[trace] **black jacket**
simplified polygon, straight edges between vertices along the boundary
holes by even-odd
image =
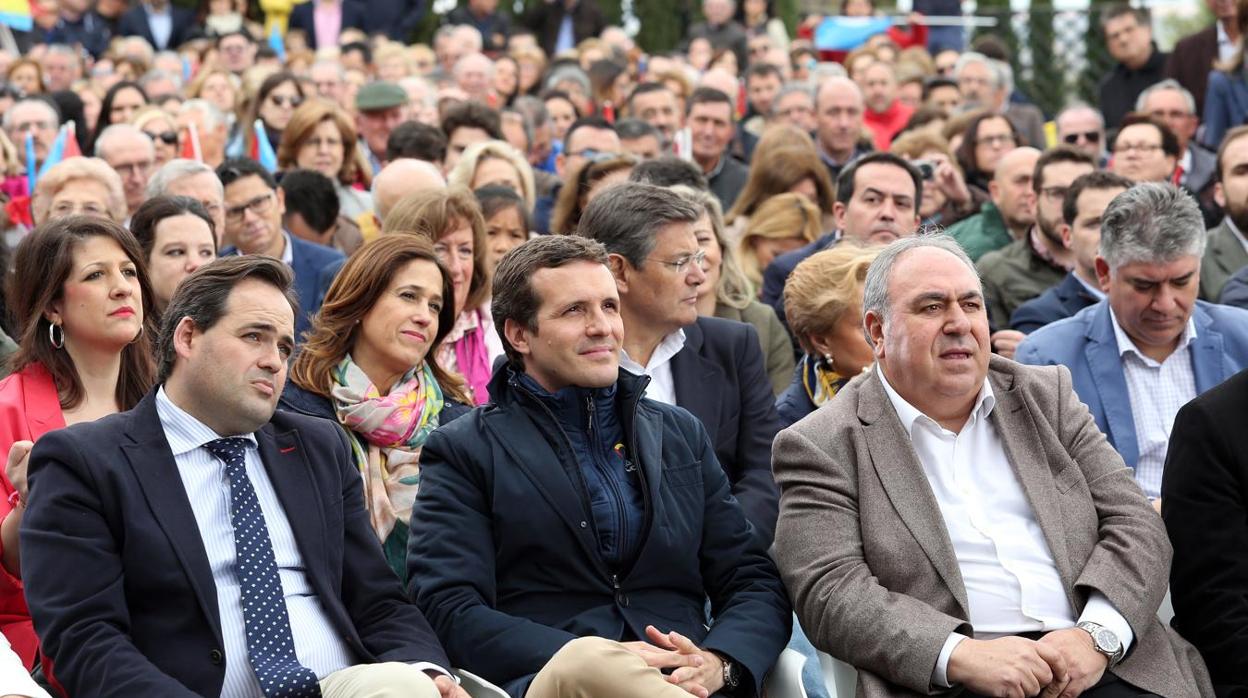
[[[1164,79],[1164,71],[1167,55],[1159,51],[1154,44],[1152,53],[1144,65],[1138,70],[1129,69],[1121,63],[1115,63],[1113,68],[1102,80],[1099,86],[1099,104],[1107,129],[1116,129],[1121,119],[1128,113],[1133,112],[1139,94],[1148,87]]]
[[[1072,272],[1059,284],[1048,289],[1039,296],[1020,305],[1011,316],[1009,328],[1028,334],[1053,322],[1070,317],[1084,308],[1096,303],[1100,300],[1087,290],[1081,282]]]
[[[703,648],[727,654],[743,668],[744,695],[758,695],[763,679],[790,638],[791,610],[777,570],[731,492],[702,425],[683,410],[643,398],[646,380],[621,371],[616,392],[617,411],[645,498],[645,527],[638,553],[614,569],[600,555],[578,463],[567,443],[545,436],[555,418],[537,397],[522,386],[510,366],[497,370],[490,384],[491,403],[435,431],[422,450],[422,484],[412,515],[408,562],[411,597],[427,612],[454,665],[473,672],[521,698],[534,677],[559,649],[577,637],[596,636],[619,641],[644,640],[646,624],[681,632]],[[709,596],[714,621],[708,630],[705,603]]]
[[[123,36],[138,36],[147,40],[157,52],[176,48],[195,36],[196,30],[195,13],[191,10],[172,4],[168,5],[171,16],[171,31],[167,44],[158,46],[151,30],[147,10],[144,4],[140,3],[121,16],[117,28],[117,34]]]
[[[531,4],[531,8],[523,19],[523,23],[531,29],[537,37],[539,44],[547,56],[554,56],[561,25],[564,18],[567,13],[564,0],[540,0]],[[587,38],[596,37],[609,25],[595,0],[579,0],[572,10],[572,23],[574,42],[578,43]]]

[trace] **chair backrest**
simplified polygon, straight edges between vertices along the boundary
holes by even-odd
[[[489,682],[463,669],[454,669],[461,682],[461,687],[473,698],[510,698],[508,694],[500,688]]]
[[[829,695],[834,698],[841,697],[847,698],[856,694],[856,668],[820,650],[818,653]]]

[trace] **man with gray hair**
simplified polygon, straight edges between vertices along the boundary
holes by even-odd
[[[1009,97],[1014,88],[1012,70],[1007,63],[989,58],[983,54],[968,51],[962,54],[955,65],[954,74],[966,106],[983,108],[1006,117],[1022,136],[1025,143],[1020,144],[1044,149],[1047,143],[1044,131],[1044,116],[1035,105],[1012,102]]]
[[[101,158],[122,177],[128,211],[131,216],[146,199],[145,192],[155,159],[155,149],[151,137],[140,129],[130,124],[121,123],[108,126],[100,134],[95,142],[95,155]]]
[[[1036,330],[1018,347],[1017,359],[1024,364],[1063,365],[1070,369],[1074,388],[1109,441],[1120,454],[1146,494],[1158,504],[1169,435],[1176,414],[1181,406],[1248,366],[1248,311],[1197,301],[1201,261],[1207,237],[1199,209],[1191,196],[1170,184],[1140,183],[1115,197],[1102,215],[1099,253],[1095,260],[1096,275],[1107,298],[1069,318]]]
[[[23,99],[15,103],[3,113],[2,125],[8,138],[17,149],[19,154],[19,161],[24,165],[26,160],[25,151],[25,140],[27,133],[31,134],[36,163],[36,167],[41,167],[57,135],[60,117],[58,110],[49,99],[41,96],[36,96]]]
[[[1077,696],[1111,698],[1157,694],[1173,698],[1212,695],[1208,677],[1195,651],[1155,617],[1166,588],[1171,551],[1163,525],[1072,389],[1070,371],[1063,367],[1027,367],[991,354],[984,298],[971,261],[953,239],[943,234],[900,239],[884,249],[866,272],[862,321],[877,360],[874,368],[842,389],[834,399],[776,438],[774,468],[783,495],[774,553],[800,621],[815,646],[856,667],[858,694],[869,698],[930,693],[957,686],[968,696]]]
[[[778,494],[771,473],[771,443],[780,425],[758,335],[753,325],[697,315],[697,288],[705,279],[704,258],[693,229],[703,212],[677,193],[649,184],[629,183],[606,189],[584,213],[576,232],[605,244],[619,293],[625,333],[620,364],[627,372],[651,377],[645,392],[648,398],[687,409],[704,423],[719,461],[754,528],[768,544],[773,538]]]
[[[187,196],[201,203],[213,218],[219,250],[234,242],[225,239],[224,187],[213,169],[204,163],[187,159],[174,159],[159,168],[149,179],[146,190],[146,198],[168,195],[173,196]]]
[[[1165,79],[1145,89],[1139,96],[1135,105],[1135,112],[1147,114],[1169,127],[1178,140],[1180,153],[1176,167],[1179,185],[1196,197],[1205,216],[1206,227],[1211,227],[1217,223],[1220,217],[1220,209],[1213,200],[1213,188],[1216,178],[1216,154],[1198,143],[1194,138],[1200,122],[1193,95],[1175,79]]]

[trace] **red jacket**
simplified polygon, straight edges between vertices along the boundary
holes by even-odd
[[[0,381],[0,457],[6,458],[11,445],[18,440],[36,440],[46,433],[66,426],[60,404],[58,392],[52,377],[42,364],[31,364]],[[26,603],[21,580],[11,575],[0,565],[0,629],[28,669],[32,668],[39,644]],[[0,520],[12,510],[8,498],[15,488],[4,473],[0,471]]]
[[[864,124],[873,132],[876,150],[887,151],[895,135],[902,130],[913,114],[914,109],[904,104],[899,100],[895,100],[884,112],[874,112],[869,109],[864,110]]]

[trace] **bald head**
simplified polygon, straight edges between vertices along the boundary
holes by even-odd
[[[446,187],[446,180],[436,166],[429,162],[407,158],[401,158],[388,163],[373,179],[372,190],[375,213],[378,219],[383,222],[389,210],[402,198],[417,192],[432,189],[442,189]]]
[[[822,149],[839,163],[846,163],[853,157],[858,139],[862,136],[864,105],[863,94],[856,83],[844,76],[834,76],[826,79],[820,84],[816,96],[817,140]]]
[[[1001,182],[1008,180],[1013,174],[1021,171],[1032,172],[1041,153],[1038,149],[1030,147],[1018,147],[1006,153],[999,162],[994,174],[994,180]]]
[[[1030,147],[1018,147],[1002,156],[994,172],[994,177],[989,186],[992,201],[999,210],[1004,221],[1015,237],[1019,237],[1035,222],[1037,197],[1033,187],[1033,173],[1041,151]]]

